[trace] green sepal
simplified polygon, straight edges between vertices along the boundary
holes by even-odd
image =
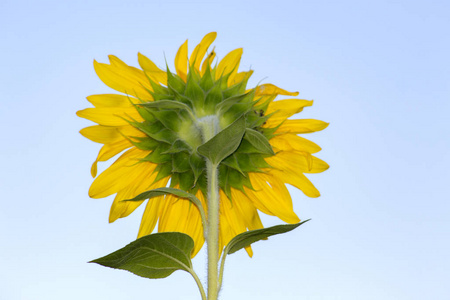
[[[165,163],[171,161],[171,155],[169,154],[162,154],[169,149],[170,145],[166,144],[160,143],[153,151],[144,158],[141,160],[146,161],[148,161],[156,164]]]
[[[176,133],[166,128],[161,122],[157,121],[156,122],[149,123],[151,122],[146,122],[133,124],[133,126],[137,128],[146,134],[150,137],[158,141],[167,143],[172,144],[177,140],[177,136]]]
[[[253,128],[256,129],[265,124],[265,122],[271,117],[269,116],[265,116],[263,110],[254,110],[253,113],[251,113],[247,114],[247,123],[249,128]]]
[[[251,185],[249,178],[243,175],[244,174],[232,168],[228,168],[227,178],[226,181],[227,185],[234,188],[235,189],[243,191],[243,186],[245,186],[250,187]]]
[[[181,121],[179,116],[177,112],[172,110],[162,110],[160,111],[152,111],[152,112],[156,119],[160,121],[166,128],[174,132],[178,132],[181,125]]]
[[[184,151],[190,152],[192,151],[191,147],[182,140],[180,138],[173,143],[169,149],[162,153],[163,154],[171,154],[178,153]]]
[[[190,190],[195,187],[194,177],[195,177],[192,170],[189,168],[188,170],[182,173],[175,173],[178,174],[179,184],[180,189],[185,190]]]
[[[153,122],[155,119],[150,110],[146,108],[141,106],[143,103],[139,104],[134,104],[134,106],[137,111],[141,117],[145,120],[149,122]]]
[[[214,164],[217,165],[224,159],[236,151],[240,144],[242,140],[245,130],[246,126],[245,122],[245,118],[242,116],[234,122],[227,127],[221,131],[208,141],[202,145],[197,148],[198,153],[207,158]]]
[[[215,112],[215,106],[222,102],[223,99],[222,90],[219,83],[218,85],[217,82],[209,91],[206,95],[205,100],[204,110],[207,112]]]
[[[110,268],[126,270],[131,272],[139,276],[152,279],[167,277],[177,270],[182,270],[191,273],[192,271],[191,253],[194,247],[194,241],[189,235],[178,232],[163,232],[145,236],[136,240],[124,247],[106,256],[91,261],[91,263],[96,263]]]
[[[246,175],[241,169],[239,163],[238,159],[237,161],[236,153],[234,153],[228,157],[221,162],[221,164],[223,164],[238,171],[239,172],[243,175],[246,176]]]
[[[244,139],[246,139],[253,147],[259,151],[259,153],[271,155],[275,155],[275,154],[267,138],[261,133],[255,130],[248,128],[245,131]]]
[[[202,91],[208,92],[214,85],[214,81],[213,77],[211,73],[211,68],[210,70],[209,64],[206,68],[205,72],[200,80],[200,87],[204,90]]]
[[[190,161],[190,157],[189,153],[185,152],[178,152],[180,153],[173,154],[172,157],[172,172],[175,172],[180,173],[185,172],[191,170]]]
[[[217,84],[219,84],[221,88],[222,91],[224,91],[228,89],[228,80],[232,72],[230,72],[224,75],[222,73],[221,76],[217,81]]]
[[[137,105],[140,106],[151,108],[170,109],[179,109],[192,110],[189,106],[182,102],[171,100],[170,100],[165,99],[161,100],[150,102],[139,104]]]
[[[237,95],[232,97],[227,98],[216,106],[216,112],[219,114],[223,114],[229,110],[233,105],[240,102],[251,94],[247,93],[244,93],[246,94]]]
[[[192,170],[194,174],[194,184],[196,184],[198,179],[203,172],[206,168],[205,160],[199,155],[195,153],[192,153],[190,157],[190,165]]]
[[[179,94],[184,94],[185,88],[185,84],[183,80],[178,76],[171,73],[168,67],[167,69],[167,82],[169,90],[170,90],[174,91]]]
[[[244,232],[234,237],[227,245],[224,250],[224,255],[231,254],[252,244],[260,240],[266,239],[271,236],[284,233],[291,231],[295,229],[301,225],[309,221],[309,219],[302,222],[295,224],[279,225],[271,227],[254,230]]]
[[[145,137],[131,137],[137,141],[134,141],[130,139],[129,139],[132,144],[139,149],[143,150],[152,151],[158,146],[160,142],[157,141],[147,136]]]
[[[252,103],[235,103],[235,104],[228,108],[228,110],[224,113],[223,114],[223,119],[230,120],[235,120],[241,116],[245,114],[246,114],[252,110]]]
[[[162,99],[170,93],[168,89],[165,87],[155,82],[148,77],[146,73],[146,75],[152,87],[153,91],[152,91],[148,89],[147,90],[153,97],[154,101],[157,101]]]
[[[158,181],[171,175],[172,173],[172,164],[171,162],[168,162],[164,163],[158,164],[158,166],[156,167],[154,172],[157,172],[157,175],[154,181],[154,183]]]
[[[260,169],[272,168],[272,166],[267,163],[262,155],[258,154],[253,154],[249,153],[251,154],[246,154],[247,156],[250,160],[249,164],[257,168],[258,170],[259,171],[254,170],[248,172],[257,172],[262,170]],[[241,166],[242,168],[242,163]]]
[[[219,180],[219,186],[225,194],[227,196],[228,200],[232,199],[231,194],[231,187],[229,183],[228,185],[228,172],[232,169],[223,164],[220,164],[219,169],[219,178],[221,178],[221,180]]]
[[[239,82],[232,86],[228,88],[223,91],[224,98],[226,98],[231,97],[235,95],[242,94],[245,90],[246,84],[247,86],[247,80],[249,79],[244,79],[244,81]],[[253,91],[253,90],[249,92],[252,93]]]
[[[203,107],[205,97],[203,89],[200,87],[199,82],[200,78],[199,77],[197,73],[196,75],[195,69],[191,69],[188,74],[187,79],[186,87],[185,90],[184,95],[192,101],[196,109]]]

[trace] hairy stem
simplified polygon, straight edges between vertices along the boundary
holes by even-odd
[[[219,193],[218,170],[218,165],[214,164],[206,157],[206,162],[208,190],[207,200],[208,206],[207,236],[206,240],[207,244],[208,268],[208,300],[217,300],[219,288],[218,283],[219,240]],[[204,143],[214,137],[220,130],[217,118],[214,116],[203,117],[200,123]]]
[[[208,229],[207,244],[208,266],[208,300],[216,300],[218,296],[218,272],[219,248],[218,250],[219,242],[219,201],[218,178],[217,166],[208,161],[207,164],[208,190]]]

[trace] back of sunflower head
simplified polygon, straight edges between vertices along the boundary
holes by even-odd
[[[94,181],[89,191],[91,197],[100,198],[116,194],[110,213],[110,222],[127,216],[148,199],[139,231],[138,239],[121,249],[93,262],[109,267],[126,270],[146,278],[163,278],[180,269],[192,275],[199,288],[202,299],[216,299],[221,286],[225,257],[243,248],[252,256],[251,244],[267,237],[290,231],[303,224],[294,212],[292,201],[285,184],[294,185],[310,198],[321,195],[304,174],[321,172],[329,168],[326,163],[312,155],[320,150],[320,146],[297,135],[324,129],[329,123],[310,119],[293,120],[288,118],[313,104],[310,100],[292,99],[276,100],[277,96],[297,96],[298,92],[289,92],[272,84],[264,84],[251,88],[246,87],[253,70],[238,72],[243,49],[233,50],[215,64],[215,49],[208,51],[217,34],[213,32],[206,35],[189,56],[187,40],[179,49],[175,58],[175,73],[167,67],[163,70],[142,54],[138,54],[140,69],[129,66],[114,56],[110,56],[110,64],[94,62],[94,67],[102,82],[122,94],[91,95],[87,98],[95,107],[77,111],[77,115],[98,124],[81,130],[82,135],[103,145],[91,169]],[[197,254],[206,240],[208,248],[208,288],[206,293],[192,266],[191,258]],[[276,216],[290,224],[264,228],[258,212]],[[110,159],[123,153],[111,166],[97,176],[97,162]],[[157,224],[159,233],[152,234]]]

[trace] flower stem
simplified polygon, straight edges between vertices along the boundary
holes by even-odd
[[[216,300],[218,296],[218,272],[219,248],[218,250],[219,242],[219,201],[218,178],[217,166],[213,164],[208,159],[207,164],[208,192],[208,228],[207,245],[208,267],[208,300]]]
[[[207,203],[208,205],[207,236],[206,240],[207,244],[208,274],[208,300],[217,300],[219,291],[218,280],[219,245],[219,192],[218,169],[218,164],[214,164],[206,157],[206,172],[208,187]],[[204,143],[211,139],[221,130],[216,116],[208,116],[201,119],[199,123]]]

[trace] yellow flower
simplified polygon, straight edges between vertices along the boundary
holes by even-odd
[[[204,143],[196,121],[206,117],[215,117],[220,129],[224,129],[241,116],[245,116],[247,131],[238,149],[219,165],[220,207],[220,227],[219,250],[235,236],[243,231],[264,228],[257,211],[276,216],[289,224],[301,221],[294,212],[291,198],[285,184],[293,185],[310,197],[319,197],[319,192],[304,174],[321,172],[329,168],[325,162],[312,155],[322,149],[318,145],[297,135],[318,131],[327,127],[328,123],[310,119],[292,120],[287,118],[312,105],[312,101],[297,99],[274,100],[278,95],[295,96],[299,94],[286,91],[271,84],[264,84],[248,90],[246,84],[253,71],[238,72],[242,49],[233,50],[214,66],[215,51],[207,51],[217,35],[213,32],[206,35],[189,56],[187,40],[180,48],[175,58],[176,74],[161,69],[139,52],[138,59],[141,69],[129,66],[113,55],[109,56],[110,64],[94,62],[95,71],[104,83],[122,94],[100,94],[87,97],[94,107],[78,111],[77,115],[97,123],[80,131],[83,136],[103,145],[91,169],[92,176],[96,178],[90,188],[89,197],[101,198],[116,194],[110,213],[109,221],[113,222],[132,213],[142,202],[121,201],[132,198],[145,191],[169,185],[195,194],[207,209],[205,161],[197,152],[197,147]],[[183,201],[172,195],[153,198],[147,203],[139,230],[138,237],[150,234],[158,224],[158,232],[178,231],[190,235],[196,244],[192,256],[196,255],[204,243],[203,232],[199,211],[188,201]],[[111,159],[121,153],[120,157],[108,168],[97,176],[97,162]],[[246,247],[247,252],[252,255],[251,247]]]

